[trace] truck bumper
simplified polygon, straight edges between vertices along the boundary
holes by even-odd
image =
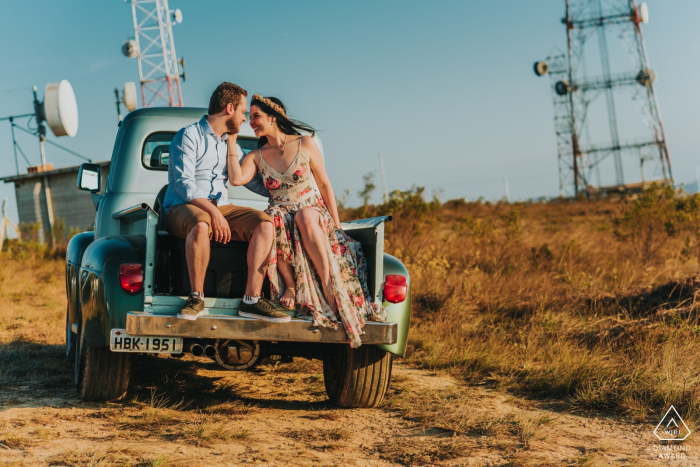
[[[275,323],[235,316],[202,316],[193,321],[179,319],[175,316],[168,316],[137,312],[129,312],[126,318],[126,331],[129,335],[196,338],[277,341],[329,343],[347,343],[346,334],[341,324],[338,329],[313,326],[311,321],[294,319],[286,323]],[[393,344],[397,343],[398,323],[389,323],[367,322],[362,330],[366,333],[361,336],[362,344]]]

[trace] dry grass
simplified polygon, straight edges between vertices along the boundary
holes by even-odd
[[[417,466],[436,465],[436,463],[462,457],[467,457],[473,448],[473,444],[461,438],[431,439],[420,439],[420,440],[401,438],[395,438],[380,447],[378,451],[380,457],[385,460],[395,463],[408,466]]]
[[[319,451],[340,450],[348,447],[348,441],[352,438],[352,434],[347,430],[343,428],[322,429],[318,428],[307,429],[291,430],[285,433],[286,436],[295,441],[300,442],[307,446]]]
[[[619,202],[604,201],[501,203],[424,201],[421,189],[394,193],[387,204],[343,211],[344,218],[394,213],[395,221],[387,226],[386,251],[401,259],[411,271],[413,314],[407,359],[426,368],[445,369],[466,382],[488,384],[522,395],[566,400],[572,410],[604,410],[630,414],[640,422],[659,415],[673,402],[694,425],[700,420],[698,367],[694,356],[700,351],[697,337],[700,333],[698,255],[700,248],[700,197],[680,198],[665,190],[651,190],[638,199]]]
[[[91,452],[77,452],[79,453],[68,452],[55,456],[49,460],[49,465],[54,466],[70,466],[101,467],[112,466],[135,467],[165,467],[173,464],[168,459],[168,455],[145,456],[126,450],[109,449]]]
[[[66,301],[65,297],[64,260],[42,248],[31,244],[18,245],[14,242],[5,242],[4,249],[10,247],[11,251],[0,253],[0,299],[3,309],[0,319],[0,387],[35,386],[38,393],[49,393],[53,389],[70,386],[71,381],[72,362],[67,362],[64,354]]]

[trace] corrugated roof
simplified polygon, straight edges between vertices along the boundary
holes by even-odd
[[[18,181],[22,181],[37,178],[42,178],[45,176],[49,176],[67,173],[75,172],[77,173],[81,165],[60,168],[45,172],[41,172],[31,173],[16,175],[0,178],[0,181],[7,183]],[[108,167],[111,161],[104,161],[100,162],[95,162],[93,163],[104,167]]]

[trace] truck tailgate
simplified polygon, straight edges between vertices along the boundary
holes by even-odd
[[[126,326],[127,334],[135,336],[152,336],[198,338],[279,341],[313,342],[326,343],[347,343],[345,330],[341,326],[337,329],[322,327],[314,327],[311,321],[295,319],[285,323],[274,323],[236,316],[203,316],[193,321],[179,319],[175,316],[138,312],[127,313]],[[397,340],[398,323],[387,323],[367,322],[363,329],[362,344],[394,344]]]

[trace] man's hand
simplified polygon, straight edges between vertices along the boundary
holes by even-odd
[[[211,219],[211,225],[214,240],[225,244],[231,240],[231,233],[229,225],[227,221],[216,206],[212,202],[205,198],[199,198],[190,201],[190,204],[198,207],[207,213]]]
[[[229,242],[231,238],[231,233],[230,228],[228,222],[218,209],[214,209],[214,212],[210,213],[212,224],[213,236],[215,241],[225,244]]]

